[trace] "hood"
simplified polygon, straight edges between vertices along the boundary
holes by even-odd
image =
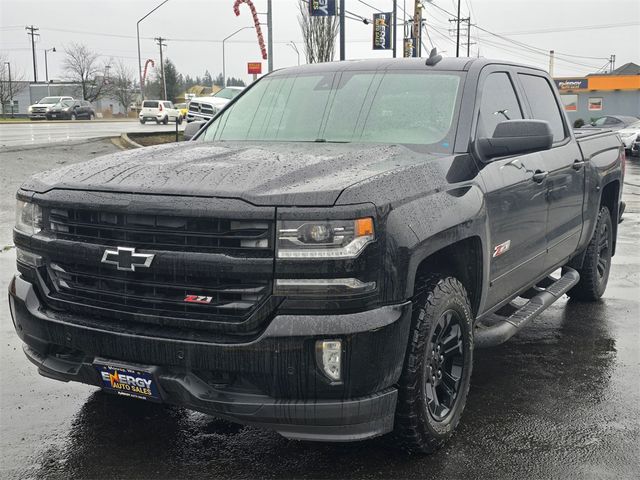
[[[221,107],[225,105],[231,101],[228,99],[221,98],[215,97],[197,97],[191,100],[192,101],[196,101],[194,102],[209,104],[217,107]]]
[[[97,158],[90,161],[40,173],[27,180],[22,189],[42,193],[54,189],[71,189],[76,190],[236,198],[258,205],[329,206],[334,204],[344,189],[365,179],[424,161],[434,155],[395,145],[375,145],[308,143],[226,143],[186,142],[131,150]]]
[[[632,135],[635,134],[640,133],[640,128],[627,128],[629,127],[618,130],[618,134],[622,136]]]

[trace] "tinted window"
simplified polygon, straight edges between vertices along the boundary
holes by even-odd
[[[614,117],[606,117],[605,125],[610,125],[621,124],[624,123],[620,120]]]
[[[519,77],[523,84],[525,95],[531,108],[534,119],[543,120],[548,122],[554,137],[554,142],[562,141],[565,137],[565,133],[564,126],[559,108],[554,94],[548,81],[543,77],[525,74],[519,74]]]
[[[160,102],[154,101],[144,101],[143,103],[143,107],[152,108],[158,108],[158,103]]]
[[[497,72],[489,75],[486,79],[482,88],[478,127],[477,134],[478,137],[492,137],[498,123],[506,120],[523,119],[522,112],[519,104],[512,84],[508,75],[503,72]]]
[[[460,76],[456,74],[445,74],[395,71],[385,72],[358,71],[316,73],[305,75],[277,75],[264,78],[240,98],[208,128],[204,140],[260,140],[382,143],[435,144],[438,150],[450,151]]]

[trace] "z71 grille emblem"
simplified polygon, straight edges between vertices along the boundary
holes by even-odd
[[[136,267],[141,268],[149,268],[154,258],[154,254],[148,254],[136,253],[135,248],[121,247],[117,247],[116,250],[105,250],[101,262],[107,264],[111,264],[116,265],[118,270],[125,271],[135,271]]]

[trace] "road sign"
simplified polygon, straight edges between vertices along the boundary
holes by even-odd
[[[248,74],[262,74],[262,63],[260,62],[248,62],[247,66],[248,68]]]

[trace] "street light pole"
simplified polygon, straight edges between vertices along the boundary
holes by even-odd
[[[144,100],[144,89],[142,73],[141,56],[140,41],[140,37],[139,26],[142,21],[170,0],[164,0],[163,2],[150,11],[145,15],[139,19],[136,25],[137,33],[137,45],[138,53],[139,75],[140,87],[142,100]]]
[[[56,48],[54,46],[53,48],[44,50],[45,58],[45,75],[47,86],[47,91],[48,91],[47,95],[50,95],[50,88],[48,74],[48,64],[47,53],[50,51],[54,53],[56,52]]]
[[[222,40],[222,49],[223,83],[223,88],[226,87],[226,73],[225,52],[225,42],[230,38],[234,36],[241,31],[246,29],[253,28],[255,27],[250,27],[246,26],[248,27],[243,27],[237,30]]]
[[[287,45],[289,46],[296,52],[297,56],[297,61],[298,67],[300,64],[300,54],[297,46],[294,41],[290,41]]]
[[[12,85],[11,70],[11,66],[10,62],[4,62],[8,67],[9,87],[9,91],[11,107],[11,118],[14,118],[14,111],[13,92]]]

